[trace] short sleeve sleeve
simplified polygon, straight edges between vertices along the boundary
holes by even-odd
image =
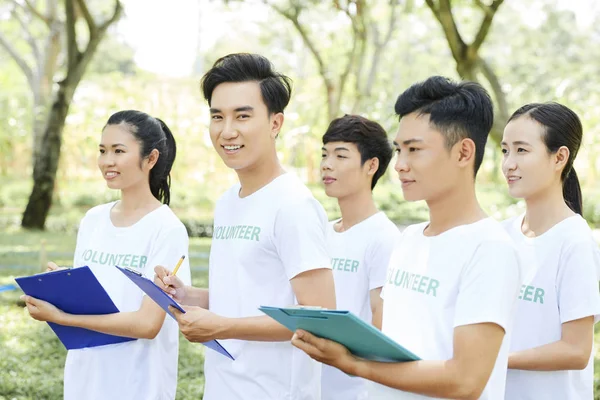
[[[313,198],[307,197],[285,205],[279,210],[275,219],[274,234],[274,240],[276,249],[285,269],[286,276],[291,279],[303,272],[314,269],[331,268],[326,246],[326,232],[327,218],[322,206]]]
[[[598,270],[600,266],[600,252],[597,245],[591,239],[588,241],[582,241],[569,245],[561,255],[557,280],[557,293],[561,324],[563,323],[594,315],[596,322],[600,314],[600,297],[598,283]]]
[[[507,330],[511,323],[521,281],[518,257],[516,250],[509,242],[499,241],[482,242],[477,248],[470,261],[462,271],[456,305],[454,327],[465,325],[481,323],[494,323]]]
[[[188,249],[189,247],[189,238],[186,229],[182,224],[178,224],[177,226],[160,232],[152,248],[153,248],[143,268],[144,275],[150,279],[155,276],[154,269],[156,265],[161,265],[172,271],[183,254],[187,256],[177,272],[177,276],[187,285],[191,285],[191,278]]]
[[[366,262],[369,276],[369,291],[384,286],[387,274],[388,267],[393,250],[399,237],[399,231],[397,234],[389,235],[380,235],[379,239],[371,247],[368,254]]]

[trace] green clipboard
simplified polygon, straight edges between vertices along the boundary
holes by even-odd
[[[286,327],[293,332],[298,329],[302,329],[320,337],[332,340],[345,346],[350,352],[359,357],[370,360],[385,362],[400,362],[421,360],[419,357],[390,338],[373,326],[365,322],[349,311],[337,310],[316,309],[308,307],[291,307],[285,308],[261,306],[260,310]]]

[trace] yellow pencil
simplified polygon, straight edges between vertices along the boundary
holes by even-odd
[[[177,264],[175,268],[171,274],[171,276],[177,275],[176,274],[177,272],[180,267],[186,256],[184,255],[182,255]]]

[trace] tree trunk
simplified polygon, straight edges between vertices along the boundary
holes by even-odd
[[[38,229],[44,229],[45,222],[52,203],[52,197],[54,189],[60,154],[62,140],[61,136],[72,98],[74,88],[61,85],[49,113],[46,127],[40,141],[40,148],[43,150],[36,154],[33,173],[34,185],[25,211],[23,215],[22,224],[23,228]]]
[[[59,82],[58,92],[54,95],[54,99],[46,121],[46,127],[40,141],[40,150],[35,158],[33,175],[34,185],[25,211],[23,215],[22,224],[23,228],[44,229],[46,219],[51,206],[60,155],[63,128],[74,93],[83,76],[86,69],[89,64],[109,26],[121,16],[122,8],[119,0],[116,0],[114,13],[112,17],[100,26],[97,26],[90,13],[84,0],[71,0],[65,2],[67,37],[67,73],[65,79]],[[83,15],[89,29],[89,40],[84,51],[80,52],[78,48],[76,31],[75,27],[76,21],[75,11],[76,5]]]

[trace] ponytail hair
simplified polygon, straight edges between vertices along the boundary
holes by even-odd
[[[563,146],[568,148],[569,152],[569,157],[561,174],[561,178],[563,189],[563,197],[565,202],[573,212],[582,215],[583,210],[581,189],[577,175],[573,166],[574,161],[581,146],[583,130],[581,122],[577,114],[567,107],[555,102],[549,102],[547,103],[531,103],[523,106],[514,112],[512,116],[509,118],[509,122],[522,116],[526,116],[534,120],[543,126],[545,130],[542,139],[550,154],[554,154]]]
[[[578,177],[574,168],[572,168],[570,172],[567,174],[566,178],[563,182],[563,197],[566,203],[572,211],[582,216],[583,210],[583,206],[582,195]]]
[[[124,110],[113,114],[108,120],[106,125],[115,125],[124,124],[140,144],[140,156],[142,160],[148,157],[154,148],[160,153],[156,163],[150,171],[149,178],[150,190],[154,197],[163,203],[169,205],[170,201],[170,174],[176,155],[176,143],[171,131],[163,121],[159,119],[142,112],[134,110]]]

